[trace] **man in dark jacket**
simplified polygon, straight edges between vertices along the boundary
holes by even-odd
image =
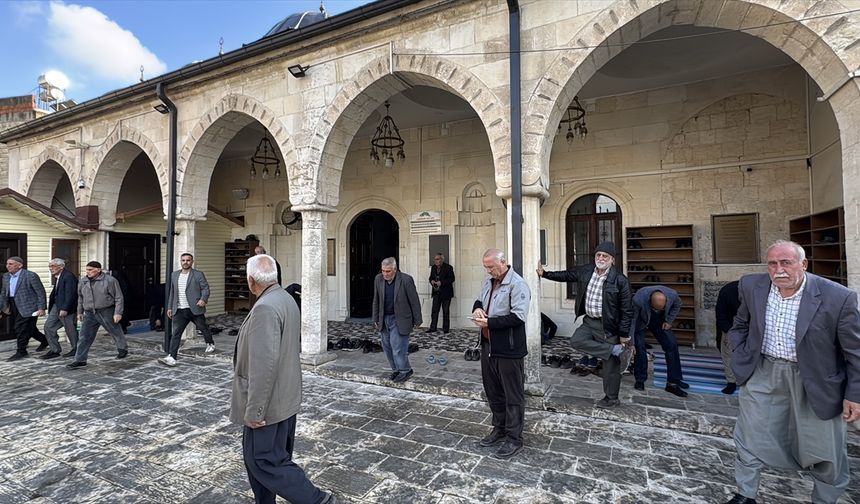
[[[559,282],[577,282],[575,309],[576,316],[584,315],[583,324],[576,330],[571,338],[571,347],[604,360],[603,377],[605,397],[595,404],[600,408],[609,408],[621,404],[618,398],[622,371],[628,367],[633,355],[633,349],[629,336],[632,313],[631,289],[628,279],[614,267],[615,247],[612,242],[602,242],[596,249],[593,263],[572,270],[558,271],[545,271],[542,264],[538,262],[537,273],[540,277]]]
[[[14,361],[28,356],[27,346],[31,337],[41,343],[36,352],[45,350],[48,346],[47,338],[37,330],[37,319],[45,314],[46,306],[46,295],[44,287],[38,275],[24,267],[24,260],[16,255],[7,259],[6,263],[7,273],[3,274],[0,290],[0,311],[12,317],[12,323],[17,340],[17,352],[6,360]]]
[[[453,285],[455,278],[453,267],[449,264],[445,262],[445,258],[441,253],[437,253],[434,259],[434,264],[431,268],[429,278],[432,290],[432,297],[431,322],[430,327],[427,332],[436,332],[439,313],[441,307],[443,315],[443,333],[449,333],[450,329],[450,306],[451,300],[454,296]]]
[[[689,394],[684,390],[689,387],[683,380],[679,351],[676,338],[671,330],[672,324],[680,311],[682,304],[681,298],[676,291],[666,286],[658,285],[640,288],[633,297],[634,316],[631,325],[631,335],[634,339],[636,351],[634,361],[635,389],[644,391],[644,384],[647,379],[648,361],[645,346],[645,331],[649,329],[664,350],[667,368],[667,382],[665,390],[679,397],[685,397]]]
[[[57,329],[64,328],[71,347],[70,351],[62,356],[67,357],[75,356],[78,338],[76,322],[77,304],[77,292],[78,278],[70,271],[65,270],[65,261],[59,258],[55,258],[50,261],[48,266],[52,276],[56,279],[54,287],[50,293],[48,317],[43,328],[51,349],[40,358],[47,360],[61,356],[62,349],[59,343]]]
[[[729,339],[728,334],[732,327],[736,315],[740,306],[739,289],[739,281],[733,281],[725,285],[720,289],[715,309],[716,314],[717,336],[717,344],[720,349],[727,382],[726,386],[722,389],[722,393],[730,395],[735,392],[737,387],[735,377],[731,367],[731,361],[732,351]]]
[[[398,271],[396,259],[391,256],[381,262],[381,272],[375,277],[372,310],[372,319],[380,334],[383,349],[392,371],[390,379],[395,382],[407,381],[413,373],[408,357],[409,336],[413,328],[419,327],[422,322],[421,306],[413,278],[409,275]]]
[[[472,317],[476,326],[481,328],[480,340],[482,381],[492,416],[493,431],[478,442],[481,447],[488,447],[503,442],[495,454],[496,458],[507,459],[518,453],[523,448],[524,400],[524,366],[523,359],[527,354],[525,323],[527,318],[530,299],[530,291],[524,279],[507,264],[504,253],[498,249],[488,249],[483,256],[483,266],[489,275],[482,284],[481,292],[474,303]]]

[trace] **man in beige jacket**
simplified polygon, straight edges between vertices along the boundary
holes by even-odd
[[[297,414],[300,410],[302,381],[299,357],[300,314],[297,305],[290,295],[277,284],[277,272],[274,258],[260,254],[247,260],[247,280],[250,290],[258,299],[241,326],[234,354],[234,376],[232,386],[230,421],[243,427],[243,453],[250,484],[257,504],[274,504],[276,494],[294,504],[336,504],[337,500],[333,494],[322,491],[309,481],[302,469],[292,461]]]

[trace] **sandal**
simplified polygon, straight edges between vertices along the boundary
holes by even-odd
[[[434,355],[432,353],[425,358],[425,360],[427,363],[432,365],[432,364],[436,363],[436,359]]]

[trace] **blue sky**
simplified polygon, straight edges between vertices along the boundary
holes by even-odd
[[[144,77],[150,78],[179,68],[195,60],[203,60],[218,55],[219,38],[223,37],[225,53],[261,38],[276,22],[294,12],[318,10],[320,0],[246,0],[242,1],[168,0],[33,1],[0,1],[0,97],[28,94],[35,88],[38,76],[48,71],[60,71],[69,79],[66,96],[80,102],[138,82],[139,66],[144,65]],[[330,16],[369,3],[371,0],[324,0]]]

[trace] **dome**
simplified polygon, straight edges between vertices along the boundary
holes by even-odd
[[[326,19],[328,16],[326,12],[308,12],[296,13],[292,14],[277,23],[265,34],[263,38],[287,31],[306,27],[310,25]]]

